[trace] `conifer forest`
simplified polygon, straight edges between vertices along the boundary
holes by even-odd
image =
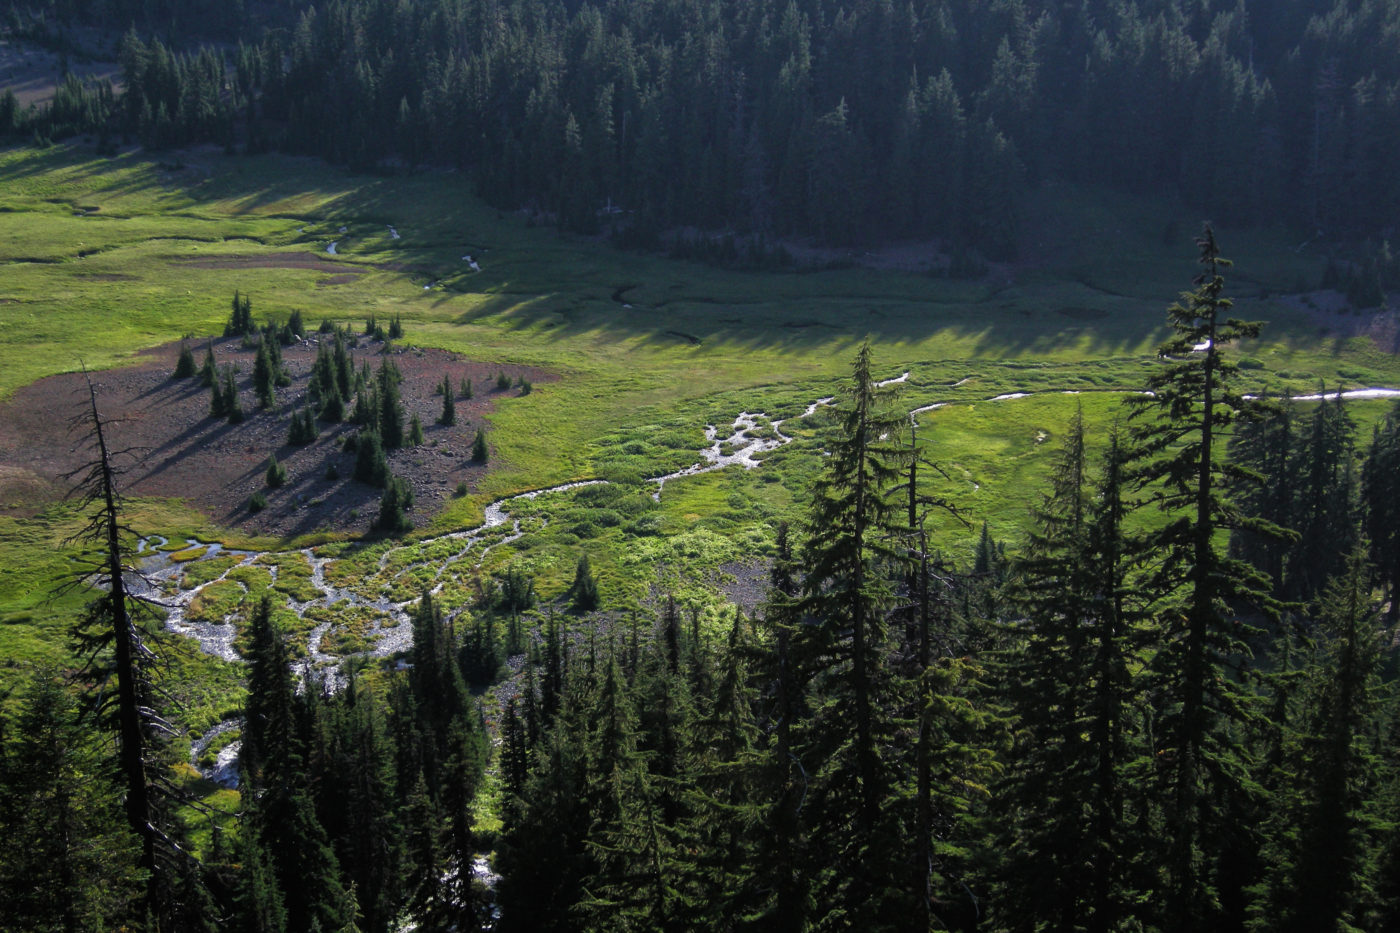
[[[1400,0],[22,0],[0,3],[0,931],[387,933],[1344,931],[1400,931],[1400,86]]]

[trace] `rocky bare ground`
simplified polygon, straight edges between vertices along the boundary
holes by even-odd
[[[252,387],[254,351],[242,348],[236,338],[213,341],[217,364],[234,363],[246,421],[236,425],[209,416],[210,392],[193,379],[171,380],[180,345],[172,343],[147,352],[137,365],[92,374],[102,417],[113,421],[111,447],[123,451],[123,490],[127,495],[181,498],[219,524],[251,533],[287,537],[323,529],[354,534],[366,533],[378,510],[380,490],[350,480],[355,456],[339,447],[354,424],[322,425],[318,441],[302,448],[286,444],[291,415],[304,404],[308,378],[321,336],[314,334],[282,351],[293,384],[277,390],[277,406],[266,411],[257,409]],[[387,353],[404,376],[401,388],[407,419],[416,413],[424,426],[425,444],[391,454],[391,470],[412,484],[419,524],[439,510],[461,481],[472,488],[488,468],[471,461],[471,443],[495,401],[520,390],[495,391],[497,374],[538,383],[553,381],[552,375],[531,367],[477,363],[444,351],[395,346]],[[68,373],[41,380],[18,391],[0,407],[0,507],[27,511],[66,492],[65,476],[91,458],[81,426],[69,427],[87,400],[83,374]],[[437,425],[443,399],[433,391],[446,375],[454,387],[470,378],[475,394],[471,401],[458,397],[455,426]],[[357,369],[364,361],[377,371],[384,344],[362,340],[353,354]],[[270,454],[287,468],[288,484],[275,490],[265,488],[264,476]],[[262,490],[269,506],[258,514],[247,511],[250,497]],[[198,361],[203,356],[205,340],[190,341]],[[326,479],[329,466],[334,465],[340,479]]]

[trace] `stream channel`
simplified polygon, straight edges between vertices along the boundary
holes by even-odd
[[[203,651],[234,663],[242,660],[234,646],[236,631],[232,614],[217,621],[187,618],[191,604],[209,587],[228,580],[239,568],[254,566],[266,569],[275,585],[280,567],[268,558],[300,554],[311,566],[309,585],[318,595],[305,601],[286,596],[286,607],[300,616],[312,609],[339,606],[371,610],[375,619],[367,634],[370,656],[388,657],[411,647],[410,611],[417,598],[396,602],[383,595],[369,595],[349,585],[327,579],[327,569],[334,559],[309,548],[288,552],[241,550],[187,538],[183,548],[204,551],[188,561],[172,560],[168,539],[155,535],[139,540],[137,550],[143,579],[132,579],[133,592],[166,610],[166,629],[197,641]],[[511,518],[512,504],[608,482],[593,478],[507,496],[486,506],[482,525],[390,548],[379,558],[378,569],[382,574],[395,564],[394,556],[412,548],[440,556],[410,561],[388,575],[390,584],[421,568],[436,564],[432,593],[442,590],[444,573],[452,566],[472,558],[478,566],[490,550],[523,537],[520,520]],[[701,459],[687,468],[649,479],[656,487],[652,495],[658,502],[667,482],[739,465],[748,470],[761,465],[763,456],[796,440],[781,430],[787,419],[771,420],[764,413],[743,411],[735,418],[725,438],[715,424],[704,427],[709,446],[700,451]],[[221,735],[241,726],[238,719],[218,723],[192,743],[191,762],[209,779],[230,787],[237,785],[238,740],[223,745],[211,765],[198,761]],[[333,687],[340,656],[324,651],[323,641],[333,622],[316,624],[308,636],[307,657]],[[194,585],[185,585],[185,573],[202,563],[234,558],[224,570]],[[1372,388],[1339,393],[1344,399],[1400,398],[1400,390]],[[472,868],[488,888],[494,877],[484,855]],[[832,395],[812,401],[797,419],[805,418],[836,401]],[[982,400],[992,402],[1011,401],[1042,393],[1013,392]],[[937,401],[911,409],[911,417],[956,403]],[[771,436],[749,436],[764,420],[772,427]],[[907,373],[876,383],[880,387],[907,382]],[[1296,397],[1301,401],[1337,398],[1338,392]],[[965,379],[942,387],[955,388],[969,380]],[[1119,389],[1102,391],[1129,394]]]

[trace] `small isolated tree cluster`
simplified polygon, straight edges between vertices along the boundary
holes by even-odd
[[[210,416],[216,418],[225,417],[231,424],[241,423],[245,417],[239,398],[233,365],[227,363],[222,369],[219,377],[211,387],[211,397]]]
[[[582,555],[577,562],[575,577],[566,595],[569,601],[571,610],[578,613],[591,612],[600,606],[600,597],[587,555]]]
[[[387,458],[381,439],[376,431],[369,429],[363,429],[355,435],[354,446],[356,456],[353,477],[356,481],[380,488],[385,488],[390,476]]]
[[[288,475],[285,466],[279,463],[274,455],[270,455],[265,476],[266,485],[270,488],[279,488],[287,483]]]
[[[276,328],[276,334],[279,341],[282,345],[290,345],[305,337],[306,330],[302,313],[299,309],[295,309],[290,314],[287,321]]]
[[[358,391],[362,391],[359,378],[355,372],[348,345],[351,338],[343,330],[335,329],[332,342],[321,341],[308,383],[308,401],[317,410],[319,419],[333,423],[344,420],[349,399]]]
[[[387,450],[396,450],[404,445],[406,419],[400,393],[400,386],[403,377],[395,364],[386,356],[381,362],[379,370],[372,377],[367,374],[367,367],[358,377],[359,388],[351,420],[365,428],[375,431],[379,436],[383,447]]]
[[[236,290],[231,303],[231,314],[225,326],[223,334],[224,338],[237,337],[246,337],[256,333],[257,328],[253,321],[251,300],[249,296],[241,294]]]
[[[413,488],[401,477],[390,474],[385,483],[384,493],[381,498],[379,514],[374,524],[375,530],[388,535],[401,534],[413,529],[413,524],[407,514],[413,507]]]
[[[172,374],[172,379],[184,379],[194,377],[198,371],[193,354],[186,341],[182,339],[176,366]]]
[[[372,314],[365,322],[364,336],[383,342],[403,338],[404,332],[400,316],[396,315],[387,327],[378,321],[376,316]]]
[[[273,407],[276,403],[275,390],[281,370],[280,361],[280,350],[275,357],[269,347],[277,347],[276,343],[265,338],[259,342],[254,362],[253,377],[254,392],[260,407],[266,409]]]
[[[288,444],[295,446],[303,446],[314,442],[318,436],[318,431],[315,416],[309,407],[293,413],[288,436]]]

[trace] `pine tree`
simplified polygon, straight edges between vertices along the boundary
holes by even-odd
[[[1347,557],[1344,573],[1330,582],[1321,601],[1321,627],[1316,662],[1308,676],[1298,734],[1292,738],[1271,819],[1271,875],[1257,919],[1258,929],[1298,931],[1345,929],[1358,927],[1369,886],[1368,868],[1370,842],[1380,828],[1369,797],[1379,771],[1376,724],[1380,710],[1380,661],[1384,636],[1370,592],[1369,573],[1363,548],[1357,545]]]
[[[255,831],[246,831],[240,835],[238,850],[239,867],[232,894],[234,912],[239,929],[252,933],[287,933],[287,916],[286,909],[271,857]],[[251,828],[257,823],[252,794],[243,794],[242,823]]]
[[[397,367],[386,358],[382,361],[377,380],[377,397],[379,404],[379,414],[378,421],[380,437],[386,450],[396,450],[404,445],[404,412],[400,397],[399,386],[402,379]]]
[[[0,831],[7,843],[0,853],[0,928],[19,930],[68,930],[114,928],[139,904],[140,880],[136,870],[138,844],[121,817],[121,790],[114,786],[91,731],[81,721],[57,670],[36,669],[20,696],[15,699],[14,715],[0,732]]]
[[[596,582],[593,576],[587,555],[582,555],[577,562],[575,577],[565,596],[570,600],[570,609],[577,613],[584,613],[596,610],[600,604],[600,600]]]
[[[1264,522],[1244,518],[1231,503],[1232,488],[1247,479],[1224,463],[1222,434],[1250,404],[1232,388],[1237,368],[1223,357],[1223,346],[1241,338],[1257,336],[1261,325],[1225,317],[1232,304],[1223,294],[1226,267],[1209,226],[1198,241],[1203,272],[1195,288],[1167,310],[1173,336],[1158,349],[1166,365],[1148,378],[1149,395],[1130,398],[1135,422],[1132,481],[1150,490],[1168,522],[1147,535],[1143,550],[1156,556],[1155,568],[1144,584],[1162,595],[1160,645],[1152,664],[1158,719],[1155,738],[1165,838],[1170,840],[1165,856],[1167,926],[1208,928],[1224,921],[1219,904],[1238,901],[1239,892],[1217,887],[1230,869],[1227,809],[1240,804],[1250,792],[1232,731],[1251,721],[1250,700],[1236,673],[1249,661],[1245,627],[1226,614],[1226,605],[1269,605],[1268,581],[1248,564],[1222,553],[1216,534],[1241,526],[1269,533]]]
[[[1130,822],[1145,811],[1133,801],[1131,769],[1142,756],[1135,710],[1142,690],[1136,679],[1145,651],[1140,634],[1145,611],[1134,595],[1123,528],[1122,453],[1114,433],[1096,491],[1088,483],[1082,417],[1076,412],[1048,495],[1036,512],[1036,527],[1017,572],[1016,600],[1026,620],[1015,627],[1020,638],[1008,646],[1009,666],[1002,678],[1017,729],[1001,801],[1005,859],[998,901],[1008,928],[1117,929],[1132,915],[1141,896],[1133,890],[1131,870],[1136,861]]]
[[[404,894],[402,883],[404,828],[397,814],[394,747],[376,691],[351,672],[341,690],[321,702],[325,710],[326,738],[324,754],[320,755],[317,806],[348,887],[353,888],[365,930],[391,930]]]
[[[1285,570],[1285,596],[1296,601],[1308,601],[1319,595],[1326,582],[1343,571],[1346,559],[1357,539],[1356,501],[1357,485],[1353,442],[1354,426],[1339,395],[1335,400],[1319,402],[1308,425],[1300,432],[1300,448],[1296,456],[1298,476],[1297,501],[1290,524],[1298,533]]]
[[[413,502],[412,488],[400,477],[389,473],[385,485],[384,492],[381,498],[379,513],[374,525],[375,529],[384,534],[397,535],[412,530],[413,525],[406,513],[412,508]]]
[[[186,342],[182,340],[176,366],[172,374],[172,379],[181,379],[194,377],[198,371],[193,355]]]
[[[410,425],[408,435],[408,446],[412,447],[421,446],[424,441],[424,434],[422,424],[416,412],[410,419]]]
[[[201,386],[208,388],[214,387],[218,379],[217,369],[213,352],[212,343],[206,345],[206,353],[198,373]]]
[[[863,344],[853,364],[852,383],[842,389],[846,400],[837,407],[843,430],[833,444],[826,474],[816,483],[810,525],[814,532],[804,551],[808,573],[804,586],[804,609],[822,622],[809,653],[826,665],[849,651],[850,665],[840,689],[850,697],[850,721],[841,728],[853,730],[843,767],[852,767],[857,796],[852,815],[859,830],[872,829],[885,790],[876,738],[878,659],[884,636],[883,612],[892,599],[892,583],[876,565],[879,561],[896,559],[897,553],[884,537],[897,527],[898,509],[884,494],[899,476],[898,464],[906,453],[880,439],[903,426],[905,418],[885,407],[891,393],[877,388],[873,378],[871,348]]]
[[[295,446],[303,446],[314,442],[318,436],[318,430],[315,416],[310,408],[304,408],[300,411],[293,413],[289,429],[288,444]]]
[[[356,459],[353,476],[356,481],[380,488],[386,487],[390,477],[388,462],[378,434],[372,430],[361,430],[356,436]]]
[[[219,378],[212,387],[211,405],[210,412],[212,417],[225,417],[230,424],[241,423],[245,418],[240,402],[232,365],[225,365]]]
[[[437,423],[447,426],[455,425],[456,421],[455,402],[449,378],[445,376],[442,385],[443,404],[442,411]]]
[[[304,703],[295,696],[284,637],[271,616],[271,603],[264,597],[255,609],[249,623],[249,675],[240,760],[247,783],[243,794],[252,802],[245,807],[243,832],[253,834],[275,871],[276,895],[262,887],[247,893],[247,908],[256,916],[276,919],[282,915],[276,904],[280,896],[288,930],[314,929],[343,931],[353,929],[356,908],[353,895],[342,882],[339,865],[318,815],[310,786],[308,752],[320,743],[310,742],[301,719],[309,704],[315,704],[314,684],[307,682]]]
[[[489,453],[484,428],[478,428],[473,442],[471,456],[472,461],[480,464],[484,464],[488,461]]]
[[[900,508],[889,494],[911,452],[885,440],[902,431],[908,416],[887,406],[892,393],[875,386],[869,343],[859,349],[837,410],[842,429],[832,441],[824,475],[815,485],[809,525],[812,531],[803,552],[807,575],[802,588],[801,612],[813,621],[797,627],[792,648],[813,688],[814,716],[804,725],[797,753],[819,768],[812,820],[813,845],[831,854],[834,870],[818,889],[817,901],[829,917],[861,911],[879,923],[912,907],[909,891],[889,887],[888,879],[897,874],[902,832],[893,809],[885,806],[896,782],[890,752],[892,732],[886,612],[892,606],[905,550],[898,545]]]
[[[405,850],[406,874],[404,880],[407,897],[406,907],[410,916],[427,929],[445,927],[442,917],[445,912],[441,888],[442,866],[441,839],[441,817],[429,794],[421,770],[416,773],[415,784],[402,809],[401,820],[406,831]]]
[[[267,469],[265,473],[265,479],[266,485],[270,488],[278,488],[286,484],[287,478],[286,469],[276,459],[275,455],[270,455]]]
[[[338,328],[335,333],[332,351],[332,367],[340,397],[348,400],[354,392],[355,386],[355,374],[352,360],[346,345],[346,333]]]
[[[295,693],[290,670],[290,659],[283,635],[272,617],[270,600],[264,596],[253,610],[248,622],[248,647],[245,654],[249,669],[246,700],[241,735],[240,766],[255,784],[263,783],[265,769],[275,767],[300,753],[296,746],[294,717]]]
[[[224,338],[235,337],[246,337],[256,332],[256,326],[252,319],[250,296],[242,295],[236,290],[231,303],[231,313],[223,334]]]
[[[1292,528],[1297,486],[1297,458],[1294,451],[1293,406],[1290,402],[1274,402],[1265,396],[1252,417],[1242,419],[1230,444],[1230,457],[1237,469],[1256,474],[1260,482],[1244,487],[1239,496],[1239,507],[1245,515],[1261,519],[1280,528]],[[1231,553],[1252,564],[1272,581],[1274,595],[1282,595],[1289,540],[1276,534],[1261,534],[1242,528],[1232,533]]]
[[[259,344],[255,358],[253,374],[253,382],[255,395],[261,408],[271,408],[275,403],[275,375],[268,351],[268,341],[264,338]]]

